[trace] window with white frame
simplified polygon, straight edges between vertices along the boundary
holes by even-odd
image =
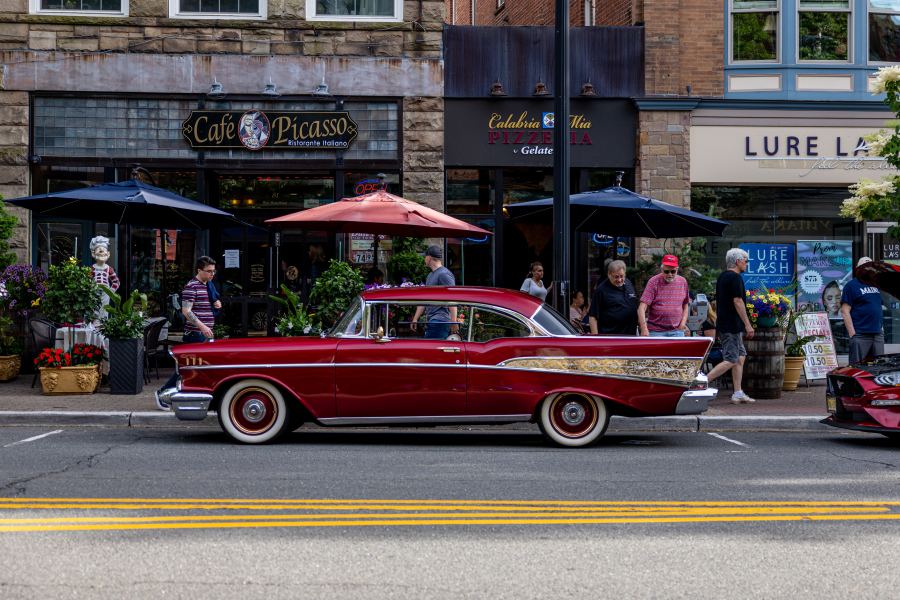
[[[496,0],[496,6],[498,10],[501,8],[503,8],[505,5],[505,0]]]
[[[778,60],[779,26],[779,0],[731,0],[731,58],[733,62],[774,62]]]
[[[849,61],[851,17],[850,0],[799,0],[798,13],[798,60],[803,61]]]
[[[868,0],[868,61],[873,62],[900,62],[900,0]]]
[[[351,21],[393,22],[403,22],[403,0],[307,0],[306,5],[307,20],[330,21],[346,20]]]
[[[29,9],[30,14],[69,14],[103,16],[128,16],[128,0],[30,0]]]
[[[170,17],[195,18],[211,18],[220,19],[224,18],[247,19],[266,19],[267,0],[169,0],[170,11]]]

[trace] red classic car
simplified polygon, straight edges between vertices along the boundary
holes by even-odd
[[[517,291],[470,287],[401,287],[366,291],[356,298],[335,327],[321,337],[290,337],[216,340],[210,343],[177,345],[173,350],[179,377],[176,385],[156,393],[160,407],[187,421],[203,419],[214,409],[224,431],[238,442],[265,443],[309,420],[322,425],[424,425],[536,421],[548,439],[562,446],[585,446],[603,435],[611,415],[643,416],[701,413],[716,394],[700,371],[711,342],[709,338],[586,337],[577,335],[566,319],[533,297]],[[456,333],[445,339],[429,339],[410,321],[417,307],[457,307]]]
[[[830,372],[827,378],[826,405],[830,416],[821,422],[836,427],[882,434],[892,439],[900,441],[900,354],[878,356],[871,361],[839,368]],[[859,267],[855,274],[860,280],[873,285],[896,297],[900,297],[900,266],[879,262],[872,262]]]

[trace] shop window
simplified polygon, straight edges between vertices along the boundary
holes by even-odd
[[[232,177],[222,177],[218,179],[218,188],[215,192],[218,197],[212,202],[222,209],[231,212],[239,210],[256,211],[267,209],[282,209],[288,211],[295,211],[329,203],[334,200],[334,178],[329,174],[310,174],[293,176],[279,175],[272,176],[267,175]]]
[[[128,16],[128,0],[30,0],[29,9],[30,14],[57,14],[62,15],[69,14],[83,16],[87,15],[94,16]]]
[[[493,170],[473,168],[457,168],[455,169],[447,169],[446,194],[446,202],[448,215],[473,214],[492,215],[494,211],[495,190],[494,185],[495,172]]]
[[[398,173],[393,173],[362,171],[348,171],[344,173],[344,196],[349,197],[358,196],[374,192],[381,189],[395,195],[401,195],[400,177]]]
[[[403,0],[307,0],[306,5],[307,20],[330,21],[344,20],[353,21],[398,22],[403,21]]]
[[[779,0],[732,0],[731,7],[731,36],[732,62],[776,62],[778,58],[779,28]]]
[[[798,19],[798,56],[800,61],[849,61],[849,36],[851,16],[849,0],[800,0]]]
[[[483,235],[464,238],[448,238],[447,243],[447,252],[444,263],[453,272],[457,285],[490,286],[494,285],[493,257],[494,253],[494,235]],[[495,221],[493,217],[485,217],[480,219],[470,218],[463,219],[488,231],[495,231]]]
[[[868,40],[869,50],[868,59],[872,62],[897,62],[900,58],[900,0],[868,0],[869,9],[868,22]]]
[[[178,17],[187,18],[211,18],[218,19],[225,18],[248,19],[265,19],[267,15],[267,2],[263,0],[169,0],[169,16],[174,18]]]

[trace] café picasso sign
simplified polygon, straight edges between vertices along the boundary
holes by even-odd
[[[312,150],[347,150],[358,134],[358,126],[346,111],[273,111],[269,112],[253,109],[246,111],[192,111],[190,115],[182,124],[182,134],[193,149],[220,149],[241,148],[253,151],[265,149]]]
[[[878,128],[846,127],[765,127],[708,126],[692,126],[691,133],[691,180],[695,183],[826,183],[852,184],[864,177],[877,180],[893,171],[893,167],[881,157],[870,156],[864,136],[875,132]]]

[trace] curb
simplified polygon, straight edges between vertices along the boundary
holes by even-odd
[[[720,431],[785,431],[804,432],[833,430],[819,421],[827,415],[801,415],[779,416],[770,415],[728,416],[685,415],[680,416],[646,417],[612,417],[608,429],[609,433],[642,432],[697,432]],[[54,426],[63,425],[83,427],[177,428],[219,427],[218,420],[214,413],[200,421],[179,421],[173,413],[160,411],[142,412],[85,412],[63,411],[0,411],[0,426]],[[465,425],[466,430],[501,430],[510,426],[491,426]]]

